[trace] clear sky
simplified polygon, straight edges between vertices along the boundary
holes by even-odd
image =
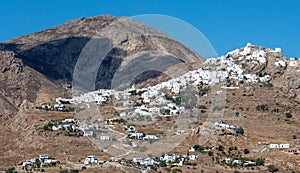
[[[94,16],[104,14],[110,14],[116,16],[131,16],[143,14],[161,14],[175,17],[187,22],[194,26],[204,34],[211,43],[220,56],[231,50],[245,46],[247,42],[269,48],[281,47],[285,55],[289,57],[300,57],[300,1],[296,0],[253,0],[249,1],[235,0],[41,0],[9,0],[7,1],[0,1],[0,20],[1,24],[0,31],[0,41],[3,41],[49,28],[63,23],[74,18]]]

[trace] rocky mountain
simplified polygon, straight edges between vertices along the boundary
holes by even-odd
[[[95,17],[75,19],[64,24],[39,32],[10,40],[0,44],[0,50],[1,62],[0,66],[1,72],[1,93],[0,97],[1,107],[0,116],[7,117],[15,114],[21,104],[26,102],[26,106],[34,106],[35,103],[42,103],[58,95],[66,95],[66,88],[71,87],[75,67],[77,62],[83,51],[89,49],[89,44],[97,43],[98,45],[105,44],[100,50],[103,54],[97,61],[97,72],[94,89],[111,87],[111,81],[116,71],[121,65],[126,67],[126,62],[141,58],[152,58],[154,61],[162,58],[167,59],[178,59],[175,63],[164,66],[161,66],[160,72],[156,73],[146,73],[139,77],[138,81],[143,81],[149,78],[157,77],[165,70],[176,63],[180,63],[184,61],[198,63],[204,60],[198,54],[192,51],[166,34],[143,24],[128,18],[124,17],[119,18],[108,15],[104,15]]]

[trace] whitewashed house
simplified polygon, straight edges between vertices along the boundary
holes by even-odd
[[[84,132],[83,136],[86,137],[93,137],[94,134],[93,131],[84,131]]]
[[[176,94],[178,94],[180,91],[180,87],[181,85],[179,83],[175,82],[174,84],[173,82],[172,92]]]
[[[279,52],[280,53],[281,52],[281,48],[275,48],[274,52]]]
[[[256,162],[250,161],[244,161],[246,162],[242,165],[245,166],[255,166],[256,164]]]
[[[39,159],[42,160],[49,159],[49,155],[47,154],[41,154],[40,156],[39,154]]]
[[[190,155],[188,156],[189,160],[197,160],[198,158],[198,156],[196,155]]]
[[[165,154],[164,157],[161,158],[161,160],[163,160],[167,162],[172,161],[170,162],[174,162],[175,161],[177,157],[176,154],[172,154],[172,155]]]
[[[160,139],[155,135],[145,135],[143,138],[143,140],[155,140]]]
[[[143,100],[144,103],[148,104],[152,101],[147,97],[145,97]]]
[[[119,114],[121,117],[125,117],[127,115],[126,112],[122,112]]]
[[[270,143],[269,148],[276,149],[274,148],[279,148],[279,144],[271,144]]]
[[[52,130],[54,131],[63,130],[63,128],[60,124],[59,126],[52,126]]]
[[[232,163],[233,164],[241,165],[242,163],[242,161],[240,160],[233,160]]]
[[[137,133],[132,133],[131,132],[130,137],[136,139],[140,139],[144,136],[143,133],[139,133],[135,132]]]
[[[63,111],[65,108],[66,107],[62,104],[56,104],[54,105],[54,109],[55,109],[59,111]]]
[[[46,159],[44,160],[42,165],[44,166],[54,164],[58,163],[57,162],[57,160],[50,159]]]
[[[291,60],[289,64],[289,66],[293,67],[297,66],[297,61],[289,59]]]
[[[170,109],[170,115],[178,115],[179,113],[180,112],[176,109]]]
[[[279,144],[279,148],[290,148],[290,144]]]
[[[230,164],[232,162],[231,158],[226,158],[225,161],[226,164]]]
[[[41,107],[43,108],[41,109],[51,109],[51,105],[47,104],[43,104]]]
[[[61,122],[64,123],[76,123],[75,119],[65,119]]]
[[[155,114],[159,114],[160,112],[160,108],[156,107],[150,107],[149,110],[150,113]]]
[[[139,157],[135,158],[132,159],[133,163],[140,163],[140,165],[143,161],[143,158]]]
[[[28,160],[22,163],[22,167],[31,166],[33,166],[35,164],[35,160],[34,162],[32,158],[31,160]]]
[[[85,159],[84,164],[99,164],[100,163],[100,159],[99,159],[95,156],[87,156]]]
[[[155,165],[154,164],[154,159],[150,158],[146,158],[144,161],[144,165],[149,166]]]
[[[266,75],[262,77],[259,77],[260,82],[267,82],[271,80],[271,76],[267,75]]]
[[[286,62],[283,60],[281,60],[274,63],[274,64],[279,67],[286,67]]]
[[[191,147],[189,150],[189,152],[195,152],[196,151],[194,147]]]
[[[102,136],[100,136],[100,140],[105,141],[111,140],[110,139],[110,137],[106,135]]]

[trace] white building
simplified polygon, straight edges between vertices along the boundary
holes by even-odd
[[[75,119],[65,119],[61,122],[64,123],[76,123]]]
[[[293,67],[297,66],[297,61],[293,60],[291,61],[290,61],[289,65]]]
[[[198,158],[198,156],[196,155],[189,155],[188,158],[189,156],[189,160],[197,160]]]
[[[256,164],[256,162],[251,161],[247,161],[242,165],[245,166],[255,166]]]
[[[52,159],[45,159],[43,163],[44,166],[53,164],[57,163],[57,161]]]
[[[225,161],[225,163],[230,164],[232,162],[231,158],[226,158]]]
[[[40,157],[39,158],[40,160],[49,159],[49,155],[47,154],[42,154],[38,156]]]
[[[270,143],[269,148],[279,148],[279,144],[271,144]]]
[[[281,48],[275,48],[274,52],[281,52]]]
[[[172,154],[172,155],[165,154],[164,157],[161,158],[161,160],[163,160],[167,162],[172,161],[170,162],[174,162],[175,161],[177,157],[176,154]]]
[[[279,144],[279,148],[290,148],[290,144]]]
[[[111,138],[108,136],[100,136],[100,140],[105,141],[107,141]]]
[[[240,160],[233,160],[232,163],[233,164],[241,165],[242,163],[242,161]]]
[[[136,139],[141,139],[143,137],[143,133],[132,133],[131,132],[130,137]]]
[[[99,164],[100,163],[100,159],[99,159],[95,156],[87,156],[84,162],[84,164]]]
[[[283,60],[281,60],[274,63],[274,64],[279,67],[285,67],[286,66],[286,62]]]
[[[143,138],[143,140],[155,140],[160,139],[155,135],[145,135]]]
[[[94,135],[93,131],[84,131],[84,132],[83,136],[88,137],[93,137],[93,133]]]

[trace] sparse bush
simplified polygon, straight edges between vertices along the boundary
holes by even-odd
[[[165,162],[164,160],[160,162],[159,165],[161,167],[166,167],[167,166],[166,161]]]
[[[241,126],[240,128],[238,128],[234,131],[236,131],[236,135],[244,135],[244,130]]]
[[[218,151],[224,151],[224,146],[220,145],[218,147]]]
[[[68,170],[60,170],[59,173],[68,173]]]
[[[249,154],[249,150],[248,149],[244,149],[244,154]]]
[[[285,114],[286,118],[292,118],[292,114],[291,113],[287,113]]]
[[[264,159],[260,158],[257,158],[255,161],[257,166],[263,166],[264,164]]]
[[[6,170],[8,171],[5,172],[10,173],[15,173],[16,172],[14,167],[12,167]]]
[[[182,170],[178,168],[176,168],[172,170],[172,173],[175,173],[182,172]]]
[[[273,173],[274,172],[278,172],[280,170],[278,168],[273,165],[269,165],[271,166],[268,166],[268,171]]]
[[[263,105],[258,105],[256,106],[256,110],[261,111],[268,111],[269,109],[267,104],[261,104]]]
[[[193,148],[197,151],[202,151],[206,148],[203,146],[199,145],[195,145]]]
[[[272,88],[273,86],[273,84],[271,83],[267,83],[264,85],[268,88]]]

